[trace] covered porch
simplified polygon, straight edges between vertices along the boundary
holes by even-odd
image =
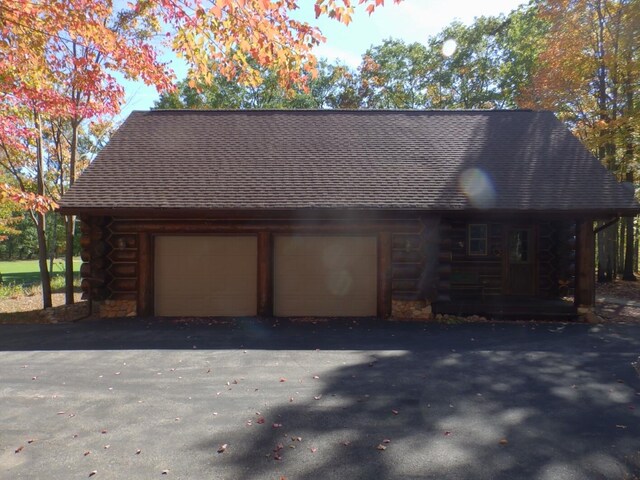
[[[460,316],[467,316],[476,315],[485,316],[490,318],[519,319],[544,318],[556,320],[576,320],[578,312],[574,302],[557,298],[538,298],[526,296],[488,296],[483,298],[461,300],[453,302],[436,302],[433,306],[434,314],[444,314]]]
[[[561,218],[551,221],[536,219],[515,223],[510,219],[465,220],[445,222],[444,246],[439,267],[439,283],[438,296],[432,304],[433,313],[461,316],[481,315],[491,318],[573,320],[593,309],[595,297],[595,238],[592,218]]]

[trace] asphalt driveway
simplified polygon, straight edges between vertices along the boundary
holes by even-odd
[[[640,476],[640,381],[630,363],[640,354],[640,325],[482,324],[453,325],[342,323],[294,324],[249,320],[226,323],[177,324],[163,320],[94,321],[70,325],[0,325],[0,478],[5,479],[248,479],[418,479],[631,479]]]

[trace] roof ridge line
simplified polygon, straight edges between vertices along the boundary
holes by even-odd
[[[272,113],[329,113],[333,114],[348,113],[358,113],[362,114],[373,113],[506,113],[532,113],[549,112],[545,110],[521,109],[319,109],[279,109],[275,108],[265,109],[232,109],[226,108],[224,109],[161,109],[139,110],[133,110],[132,113],[164,113],[168,112],[175,113]]]

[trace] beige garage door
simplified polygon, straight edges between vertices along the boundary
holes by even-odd
[[[274,244],[274,315],[280,316],[376,316],[377,270],[377,238],[368,236],[276,236]]]
[[[155,238],[155,314],[159,316],[252,316],[257,314],[257,239],[253,236],[160,236]]]

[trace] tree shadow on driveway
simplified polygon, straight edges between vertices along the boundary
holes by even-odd
[[[640,350],[640,327],[543,324],[486,324],[464,325],[386,324],[355,322],[304,324],[244,320],[233,323],[208,325],[136,321],[49,326],[43,329],[1,329],[0,348],[6,351],[115,349],[196,350],[214,361],[221,350],[220,364],[211,364],[214,372],[223,369],[231,382],[217,398],[213,389],[206,410],[215,409],[221,421],[210,421],[175,445],[175,463],[171,472],[179,478],[198,478],[287,479],[433,478],[442,479],[630,479],[640,476],[640,383],[631,365]],[[205,418],[200,408],[196,420]],[[224,453],[215,453],[225,443]]]
[[[195,443],[194,448],[215,452],[223,438],[229,449],[211,464],[237,473],[237,478],[303,478],[308,479],[353,478],[549,479],[626,478],[640,474],[640,417],[635,409],[638,397],[631,385],[638,385],[627,363],[592,352],[569,356],[551,352],[503,350],[499,351],[423,352],[391,352],[371,355],[369,360],[324,373],[318,380],[321,384],[316,395],[305,398],[295,397],[296,385],[289,391],[291,403],[284,398],[279,406],[259,413],[266,419],[265,424],[256,424],[256,418],[245,428],[218,433],[209,441]]]

